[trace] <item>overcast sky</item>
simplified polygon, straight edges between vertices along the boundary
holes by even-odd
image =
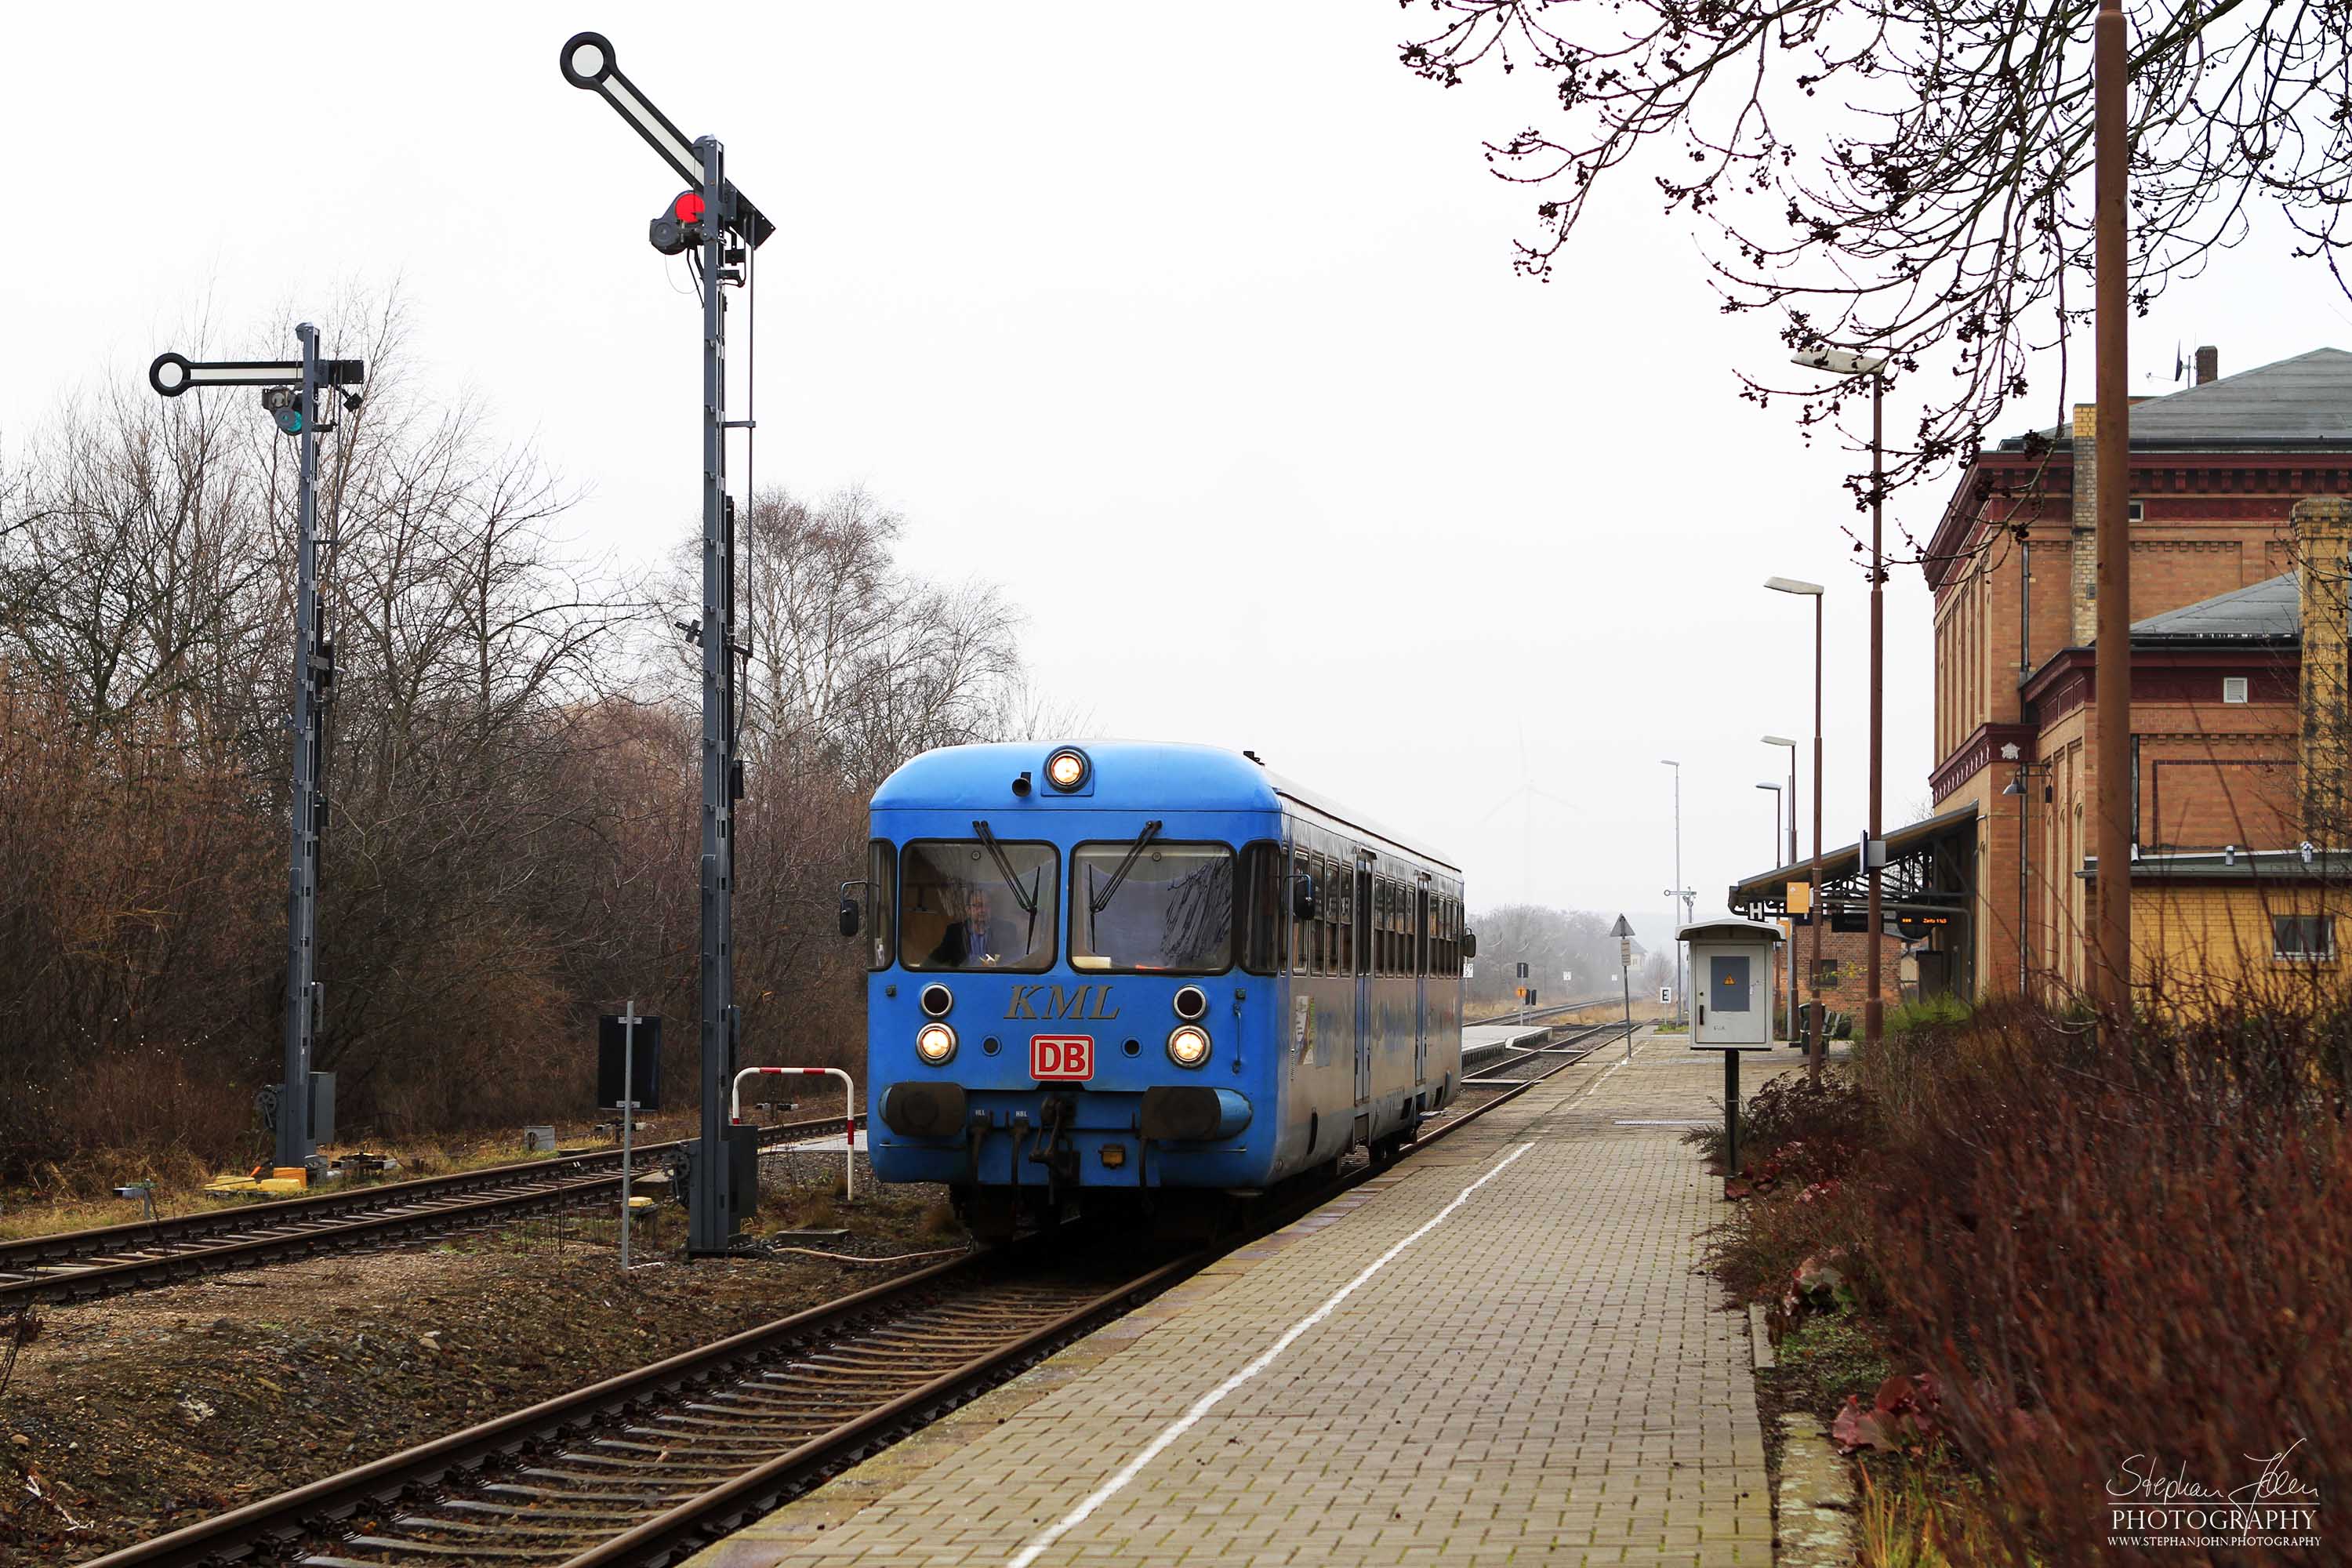
[[[208,318],[216,352],[279,353],[256,328],[395,282],[412,309],[414,372],[441,396],[473,391],[586,495],[572,520],[584,549],[649,562],[698,516],[698,313],[684,271],[643,239],[676,182],[604,104],[558,77],[558,45],[582,26],[606,32],[628,74],[688,132],[725,140],[732,175],[780,226],[761,255],[758,475],[809,491],[857,483],[906,514],[908,559],[932,575],[1000,580],[1027,616],[1024,647],[1043,696],[1092,714],[1097,731],[1235,746],[1449,852],[1469,868],[1475,905],[1526,898],[1657,921],[1674,872],[1673,777],[1659,758],[1681,759],[1684,875],[1707,912],[1733,877],[1769,865],[1773,798],[1753,787],[1786,771],[1760,733],[1810,733],[1810,614],[1759,583],[1776,573],[1829,583],[1828,840],[1857,837],[1865,798],[1866,602],[1838,479],[1852,459],[1737,397],[1732,366],[1778,361],[1769,322],[1719,314],[1689,234],[1656,215],[1643,170],[1630,169],[1548,286],[1513,276],[1509,251],[1535,197],[1487,175],[1477,145],[1535,113],[1496,77],[1445,93],[1402,72],[1393,49],[1421,13],[1339,0],[1223,7],[932,3],[737,6],[708,35],[680,7],[606,4],[265,9],[178,5],[16,8],[0,42],[0,205],[15,240],[0,257],[0,454],[9,458],[72,390],[130,379]],[[2176,342],[2218,342],[2228,372],[2352,338],[2352,315],[2321,273],[2265,236],[2136,329],[2145,391],[2168,391]],[[1930,604],[1915,568],[1888,595],[1887,821],[1899,825],[1927,803]],[[1949,493],[1902,499],[1894,515],[1924,533]],[[2047,422],[2047,386],[2010,424]]]

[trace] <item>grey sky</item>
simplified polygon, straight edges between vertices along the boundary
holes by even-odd
[[[9,458],[70,391],[128,377],[208,316],[216,351],[274,351],[255,328],[397,280],[413,310],[415,367],[450,396],[471,388],[587,494],[572,521],[584,547],[649,561],[695,516],[697,336],[686,274],[642,238],[675,182],[604,105],[559,79],[556,47],[583,26],[608,33],[627,72],[690,133],[724,137],[731,172],[781,226],[761,255],[759,476],[811,491],[859,482],[908,516],[908,556],[933,575],[997,577],[1029,615],[1025,647],[1043,695],[1092,711],[1101,731],[1241,746],[1463,858],[1475,897],[1655,912],[1672,872],[1670,776],[1657,758],[1683,759],[1685,877],[1710,909],[1732,876],[1765,865],[1778,753],[1756,737],[1809,731],[1807,607],[1759,586],[1773,573],[1831,584],[1828,838],[1850,840],[1863,821],[1865,603],[1837,479],[1848,459],[1737,398],[1729,366],[1778,361],[1769,322],[1718,314],[1690,237],[1659,218],[1637,168],[1549,286],[1513,277],[1507,251],[1535,197],[1486,177],[1476,143],[1539,111],[1489,81],[1443,93],[1393,63],[1412,14],[1333,0],[1209,9],[1117,5],[756,5],[730,12],[717,68],[699,79],[685,11],[608,3],[251,10],[131,5],[13,12],[0,58],[1,196],[16,240],[0,258],[0,451]],[[2347,309],[2323,274],[2267,238],[2233,255],[2139,326],[2135,363],[2166,391],[2176,342],[2218,342],[2226,371],[2352,341]],[[1900,571],[1889,597],[1888,818],[1899,822],[1927,795],[1929,605],[1916,570]],[[1924,532],[1948,492],[1905,497],[1894,514]],[[2044,385],[2007,424],[2042,422],[2054,404]]]

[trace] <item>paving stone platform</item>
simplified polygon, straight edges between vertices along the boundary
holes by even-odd
[[[698,1556],[691,1568],[882,1565],[1558,1563],[1769,1565],[1772,1521],[1745,1319],[1698,1268],[1702,1231],[1721,1215],[1721,1195],[1675,1123],[1710,1120],[1721,1094],[1720,1055],[1644,1036],[1628,1065],[1608,1049],[1274,1236],[1254,1244],[961,1412]],[[1778,1051],[1745,1065],[1747,1090],[1796,1058]]]

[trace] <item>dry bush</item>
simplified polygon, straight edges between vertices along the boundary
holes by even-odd
[[[2348,1041],[2343,1016],[2215,1014],[2189,1027],[2102,1033],[2014,1009],[1979,1017],[1952,1043],[1911,1120],[1892,1124],[1873,1192],[1870,1248],[1897,1345],[1939,1376],[1951,1433],[2018,1510],[2005,1550],[2047,1562],[2111,1558],[2107,1490],[2132,1460],[2225,1490],[2253,1479],[2263,1457],[2289,1453],[2288,1469],[2332,1499],[2352,1477],[2352,1139],[2344,1124]]]

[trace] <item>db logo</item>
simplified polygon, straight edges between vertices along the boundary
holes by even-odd
[[[1094,1041],[1090,1036],[1035,1036],[1031,1040],[1031,1077],[1036,1080],[1088,1080],[1093,1074]]]

